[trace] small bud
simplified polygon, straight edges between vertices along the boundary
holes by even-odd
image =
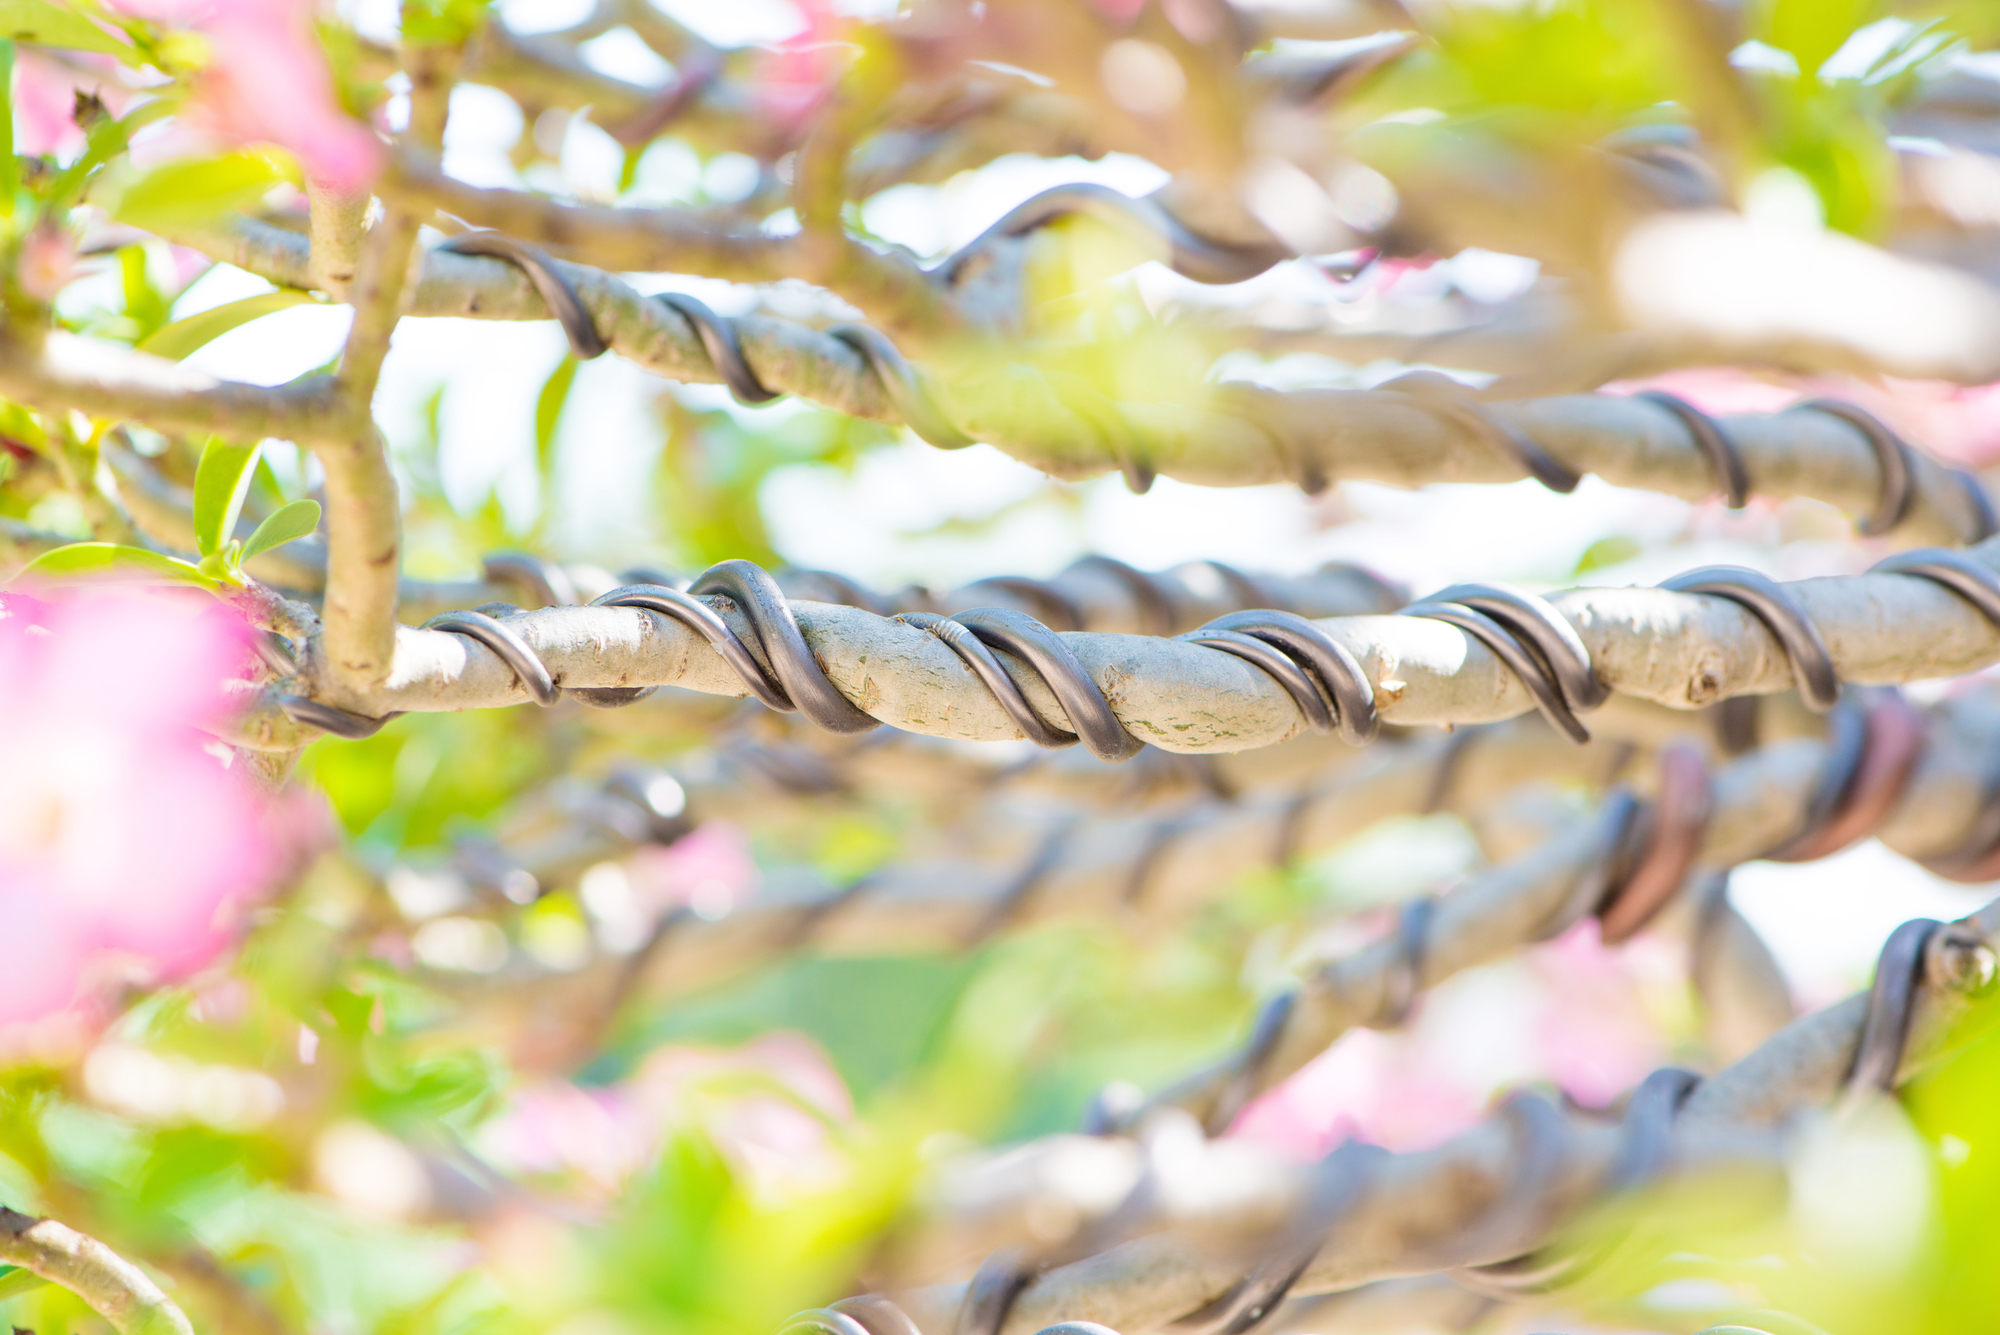
[[[110,119],[110,114],[104,102],[95,91],[77,87],[74,96],[73,119],[77,126],[88,132],[98,123]]]

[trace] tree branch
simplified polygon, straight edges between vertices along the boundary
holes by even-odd
[[[43,411],[79,410],[100,419],[141,421],[162,429],[196,434],[217,433],[246,438],[274,436],[314,445],[327,438],[337,413],[339,395],[331,377],[316,377],[273,388],[226,382],[160,358],[58,331],[50,333],[36,346],[10,338],[0,339],[0,395]]]
[[[97,1241],[50,1219],[37,1219],[0,1206],[0,1260],[17,1265],[80,1296],[121,1335],[194,1335],[186,1316],[144,1272]]]
[[[799,277],[835,292],[890,329],[916,338],[933,338],[956,330],[962,321],[949,294],[912,261],[897,253],[878,251],[843,233],[828,244],[826,237],[772,237],[752,225],[701,216],[687,210],[612,208],[560,204],[525,192],[468,186],[406,156],[394,161],[383,187],[411,201],[565,252],[585,251],[604,268],[621,271],[686,273],[752,283]]]
[[[1021,1290],[996,1335],[1027,1335],[1063,1320],[1090,1320],[1123,1329],[1151,1331],[1230,1290],[1254,1261],[1277,1247],[1318,1243],[1292,1291],[1300,1296],[1350,1289],[1379,1279],[1509,1260],[1533,1252],[1610,1189],[1623,1131],[1544,1108],[1534,1132],[1522,1112],[1509,1109],[1430,1151],[1381,1156],[1357,1172],[1353,1159],[1331,1156],[1309,1173],[1271,1174],[1268,1189],[1234,1194],[1212,1215],[1038,1274]],[[1779,1184],[1785,1143],[1769,1129],[1803,1109],[1822,1104],[1846,1082],[1859,1050],[1869,1000],[1864,993],[1795,1022],[1743,1059],[1697,1087],[1672,1127],[1664,1180],[1707,1175],[1730,1183],[1729,1198],[1756,1208]],[[1894,1077],[1898,1084],[1982,1037],[2000,1018],[1989,1004],[1979,1024],[1965,1024],[1976,994],[1991,987],[1984,975],[1950,978],[1932,968],[1915,992],[1911,1036]],[[947,1332],[968,1298],[968,1285],[951,1283],[896,1296],[921,1331]],[[1960,947],[1991,951],[2000,941],[2000,900],[1960,923]],[[1290,1220],[1284,1228],[1256,1227],[1277,1215]]]
[[[1408,487],[1443,482],[1507,482],[1529,475],[1477,422],[1397,391],[1272,391],[1231,384],[1184,404],[1107,403],[1136,455],[1163,475],[1211,487],[1364,480]],[[1664,407],[1638,399],[1596,393],[1481,405],[1495,421],[1520,431],[1570,470],[1695,501],[1719,490],[1712,466],[1683,423]],[[973,367],[949,377],[953,423],[1019,459],[1063,478],[1091,477],[1119,466],[1119,447],[1105,435],[1104,418],[1080,415],[1019,359],[999,374]],[[1753,493],[1772,499],[1806,495],[1859,515],[1873,508],[1884,485],[1875,452],[1856,428],[1821,413],[1731,415],[1716,419],[1741,456]],[[747,315],[733,321],[751,368],[763,384],[853,416],[898,421],[881,381],[849,344],[797,322]],[[604,271],[557,260],[554,267],[572,284],[609,346],[636,364],[674,380],[722,382],[694,329],[676,312]],[[431,252],[411,311],[414,315],[519,320],[551,318],[525,275],[503,261]],[[247,219],[174,238],[287,286],[311,283],[306,239]],[[1913,453],[1916,496],[1896,536],[1911,543],[1964,543],[1981,535],[1982,521],[1962,482],[1928,457]]]
[[[1573,590],[1549,600],[1581,639],[1598,679],[1614,691],[1677,708],[1698,708],[1738,695],[1778,693],[1795,686],[1795,669],[1768,627],[1740,604],[1721,597],[1638,588]],[[1291,697],[1265,672],[1220,651],[1182,640],[1072,633],[1062,637],[1130,733],[1165,750],[1192,753],[1254,749],[1294,736],[1304,725]],[[917,626],[846,607],[804,602],[792,605],[809,647],[842,695],[876,719],[906,730],[966,740],[1016,739],[1023,734],[958,654]],[[1891,684],[1961,675],[2000,660],[2000,630],[1964,600],[1924,579],[1891,573],[1799,581],[1785,586],[1824,637],[1840,679],[1857,684]],[[1314,623],[1360,662],[1384,722],[1414,724],[1494,722],[1534,707],[1528,687],[1479,641],[1455,626],[1420,616],[1337,618]],[[746,687],[707,642],[672,619],[627,607],[554,608],[521,614],[508,622],[562,687],[619,688],[669,685],[739,697]],[[510,667],[481,643],[445,632],[398,628],[395,660],[386,681],[358,703],[373,716],[396,710],[428,712],[518,704],[531,698]],[[1038,675],[1027,674],[1021,685],[1030,706],[1051,727],[1067,729],[1068,716]],[[1986,566],[2000,565],[2000,539],[1970,550]],[[732,605],[717,605],[741,638],[754,638]]]
[[[351,298],[355,313],[337,377],[344,410],[340,436],[314,443],[325,473],[328,566],[323,611],[324,630],[316,647],[322,656],[326,688],[338,701],[361,699],[390,673],[394,647],[395,610],[400,567],[400,508],[385,443],[372,418],[372,401],[383,361],[413,285],[420,214],[393,198],[362,246]],[[418,46],[406,58],[412,80],[409,139],[431,147],[441,141],[456,53],[441,47]],[[315,233],[344,235],[352,220],[348,202],[323,196],[317,201]],[[345,258],[344,250],[314,272],[336,270]]]

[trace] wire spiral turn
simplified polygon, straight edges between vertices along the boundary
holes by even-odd
[[[1504,662],[1528,690],[1540,714],[1578,745],[1589,742],[1590,734],[1575,714],[1600,706],[1610,693],[1596,676],[1587,650],[1569,623],[1545,599],[1499,584],[1464,584],[1452,586],[1402,610],[1401,615],[1444,621],[1470,633]]]
[[[1711,416],[1679,396],[1660,390],[1646,390],[1633,397],[1662,407],[1676,418],[1708,462],[1728,508],[1741,509],[1747,506],[1750,488],[1748,473],[1740,452],[1727,431]]]
[[[1104,185],[1081,183],[1053,187],[1022,202],[931,271],[948,285],[958,282],[972,263],[1001,240],[1021,236],[1067,217],[1084,215],[1167,243],[1171,268],[1199,282],[1228,284],[1245,281],[1294,256],[1290,250],[1277,243],[1229,244],[1198,235],[1154,197],[1135,198]]]
[[[1007,609],[977,609],[946,618],[930,614],[905,614],[898,619],[934,634],[967,664],[1031,742],[1047,748],[1062,748],[1081,742],[1098,758],[1113,762],[1128,760],[1145,746],[1122,726],[1100,689],[1067,646],[1047,626],[1024,614]],[[1026,664],[1043,681],[1067,714],[1073,731],[1066,732],[1046,725],[1031,707],[1010,673],[990,650],[997,647]]]
[[[1801,698],[1809,708],[1824,714],[1840,700],[1841,684],[1824,640],[1816,626],[1793,595],[1770,578],[1745,567],[1711,566],[1685,572],[1662,582],[1658,587],[1669,591],[1706,594],[1727,599],[1746,609],[1772,633],[1790,660]]]
[[[1512,459],[1545,488],[1563,494],[1572,493],[1580,483],[1581,474],[1555,458],[1542,445],[1517,428],[1494,417],[1483,406],[1465,397],[1465,386],[1435,371],[1412,371],[1376,386],[1376,390],[1404,394],[1417,406],[1464,425]]]
[[[603,355],[609,347],[570,280],[558,270],[549,256],[537,247],[492,230],[475,230],[450,237],[436,248],[446,252],[502,259],[520,269],[529,279],[565,333],[572,355],[581,360],[591,360]]]
[[[1276,610],[1252,610],[1225,615],[1179,637],[1242,658],[1263,670],[1290,695],[1309,728],[1322,735],[1336,730],[1352,745],[1365,745],[1378,735],[1379,721],[1372,682],[1350,651],[1301,616]]]

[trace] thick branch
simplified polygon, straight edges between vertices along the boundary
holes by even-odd
[[[355,312],[337,377],[346,412],[339,437],[315,443],[325,474],[328,563],[320,650],[329,689],[340,699],[357,699],[379,684],[391,669],[400,556],[400,509],[385,442],[372,417],[372,400],[391,338],[412,290],[421,215],[406,203],[392,200],[362,246],[350,300]],[[455,53],[442,48],[420,46],[409,51],[412,141],[434,147],[442,138]],[[324,194],[315,200],[315,234],[344,237],[353,221],[347,201]],[[320,274],[347,258],[344,252],[314,268]]]
[[[1124,1329],[1153,1330],[1228,1291],[1263,1244],[1320,1240],[1293,1292],[1301,1295],[1343,1290],[1384,1278],[1509,1259],[1531,1252],[1606,1191],[1623,1134],[1616,1129],[1565,1116],[1558,1138],[1542,1140],[1540,1154],[1524,1152],[1522,1117],[1504,1112],[1433,1150],[1384,1157],[1366,1171],[1360,1191],[1334,1189],[1353,1169],[1332,1157],[1310,1173],[1277,1177],[1272,1199],[1247,1192],[1227,1202],[1233,1220],[1256,1221],[1281,1212],[1292,1216],[1295,1231],[1241,1236],[1238,1247],[1216,1247],[1211,1240],[1233,1221],[1226,1218],[1131,1242],[1041,1274],[1026,1284],[998,1335],[1028,1335],[1061,1320],[1091,1320]],[[1784,1142],[1770,1138],[1769,1125],[1823,1102],[1840,1088],[1853,1067],[1868,1006],[1864,994],[1794,1023],[1745,1058],[1698,1087],[1673,1128],[1667,1177],[1725,1173],[1734,1199],[1768,1199],[1777,1183]],[[1977,1026],[1964,1025],[1973,997],[1934,973],[1916,993],[1912,1037],[1895,1078],[1900,1082],[1981,1037],[1998,1015]],[[921,1331],[947,1332],[966,1299],[968,1286],[955,1283],[898,1297]],[[1963,930],[1990,951],[2000,937],[2000,901],[1965,919]]]
[[[0,1259],[21,1267],[80,1296],[121,1335],[194,1335],[186,1316],[144,1272],[97,1241],[50,1219],[37,1219],[0,1206]]]
[[[684,210],[568,206],[525,192],[471,187],[408,160],[399,160],[384,188],[474,223],[568,252],[585,252],[605,268],[621,271],[686,273],[746,282],[770,282],[789,277],[803,278],[837,293],[892,330],[920,337],[950,332],[959,322],[949,294],[911,261],[896,253],[878,251],[847,235],[774,237],[752,226],[703,216]]]
[[[1355,479],[1408,487],[1440,482],[1508,482],[1527,476],[1526,469],[1469,421],[1396,391],[1277,391],[1232,386],[1192,405],[1122,402],[1112,409],[1131,431],[1135,451],[1162,474],[1202,485],[1235,486]],[[1718,485],[1706,457],[1675,415],[1654,403],[1614,395],[1569,395],[1489,405],[1492,416],[1520,430],[1571,470],[1692,500],[1715,495]],[[1773,500],[1805,495],[1860,515],[1873,509],[1883,484],[1875,452],[1855,428],[1823,413],[1742,414],[1718,419],[1743,459],[1753,493]],[[1098,420],[1080,416],[1020,361],[1010,361],[1002,379],[977,369],[950,378],[958,426],[1018,458],[1064,478],[1096,475],[1119,465]],[[748,315],[734,321],[748,361],[762,383],[852,416],[897,421],[879,380],[852,346],[798,322]],[[677,313],[600,269],[557,261],[611,347],[636,364],[674,380],[721,382],[693,328]],[[433,252],[427,258],[412,314],[510,320],[548,319],[548,310],[521,271],[501,261]],[[298,235],[240,219],[175,238],[286,286],[310,285],[309,243]],[[1980,535],[1980,520],[1962,485],[1928,457],[1915,456],[1916,499],[1895,536],[1907,542],[1959,544]]]
[[[99,419],[138,420],[164,430],[220,434],[247,439],[274,436],[312,444],[328,437],[337,398],[332,378],[318,377],[271,388],[228,382],[166,360],[58,331],[49,333],[36,348],[11,339],[0,341],[0,396],[46,411],[79,410]]]
[[[1778,693],[1795,685],[1792,665],[1766,625],[1736,603],[1719,597],[1638,588],[1575,590],[1550,599],[1579,634],[1599,678],[1615,691],[1678,708],[1696,708],[1738,695]],[[1183,640],[1072,633],[1064,639],[1132,735],[1170,751],[1195,753],[1252,749],[1284,740],[1303,728],[1296,706],[1271,676],[1228,654]],[[865,713],[904,730],[967,740],[1015,739],[1022,735],[995,699],[948,646],[916,626],[846,607],[804,602],[792,605],[808,643],[838,690]],[[1891,684],[1961,675],[2000,660],[2000,630],[1967,603],[1924,579],[1884,574],[1805,580],[1785,586],[1821,631],[1841,679],[1858,684]],[[1338,618],[1315,623],[1360,661],[1384,721],[1403,724],[1487,722],[1512,717],[1533,707],[1527,688],[1478,641],[1452,625],[1422,617]],[[745,687],[707,643],[672,619],[628,608],[559,608],[521,614],[508,622],[565,687],[606,688],[673,685],[713,694],[743,696]],[[368,713],[457,710],[524,703],[530,696],[502,659],[467,637],[399,627],[394,665],[383,685],[360,702]],[[1067,728],[1068,718],[1039,678],[1025,674],[1026,699],[1051,727]],[[1988,565],[2000,564],[2000,539],[1971,550]],[[753,638],[747,623],[735,620],[738,636]]]

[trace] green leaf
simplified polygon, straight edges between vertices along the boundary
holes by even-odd
[[[455,46],[464,44],[485,22],[488,0],[405,0],[402,10],[402,37],[405,44],[412,46]]]
[[[166,325],[138,344],[138,350],[179,361],[223,334],[269,314],[313,301],[309,294],[297,290],[285,289],[231,302]]]
[[[127,245],[117,252],[121,271],[125,314],[134,322],[142,338],[149,337],[168,323],[168,302],[150,276],[146,248],[142,245]]]
[[[574,355],[566,354],[546,382],[537,400],[535,416],[535,433],[538,464],[544,477],[548,476],[552,462],[554,441],[559,420],[574,382],[580,363]]]
[[[32,1272],[18,1267],[0,1267],[0,1303],[38,1288],[48,1282]]]
[[[294,175],[276,156],[245,151],[210,159],[170,163],[125,182],[114,200],[103,201],[116,219],[147,231],[166,233],[208,220],[218,214],[255,204],[270,189]]]
[[[1816,74],[1825,61],[1845,44],[1849,37],[1869,20],[1877,6],[1870,0],[1769,0],[1763,9],[1760,38],[1769,45],[1789,52],[1796,58],[1801,74],[1810,77]]]
[[[146,583],[188,584],[211,590],[220,585],[187,562],[144,549],[105,543],[73,543],[45,553],[22,569],[16,578],[33,582],[51,582],[81,579],[114,579]]]
[[[262,522],[244,545],[239,562],[245,562],[279,545],[311,534],[318,525],[321,509],[317,502],[310,500],[298,500],[285,505]]]
[[[213,437],[205,447],[197,468],[193,497],[193,520],[198,551],[205,557],[217,555],[233,531],[240,512],[260,445],[240,446]]]
[[[13,116],[0,117],[0,215],[11,217],[14,211],[16,193],[19,186],[19,172],[14,149]],[[0,86],[11,89],[14,64],[14,44],[10,41],[0,41]]]
[[[110,54],[130,64],[138,63],[137,53],[131,45],[112,36],[79,14],[43,0],[0,0],[0,33],[17,40],[45,46]]]

